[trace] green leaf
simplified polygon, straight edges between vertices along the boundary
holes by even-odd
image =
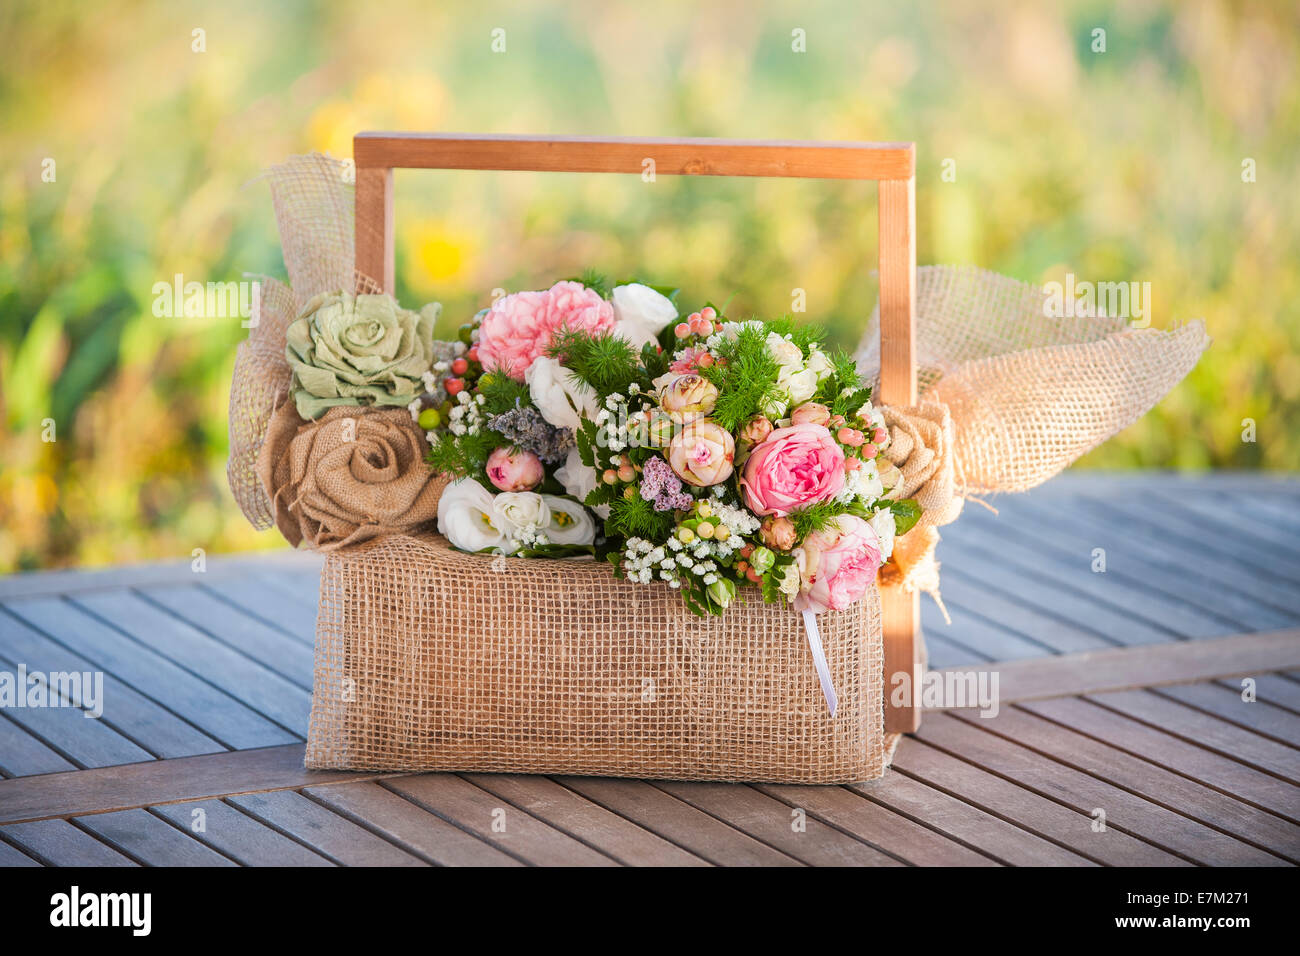
[[[896,535],[901,535],[912,529],[920,518],[922,513],[922,509],[914,498],[898,501],[890,501],[889,506],[895,517]]]

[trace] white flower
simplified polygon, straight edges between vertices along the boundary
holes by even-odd
[[[548,527],[551,521],[551,514],[548,506],[540,494],[533,492],[504,492],[496,496],[493,502],[493,523],[511,532]]]
[[[590,545],[594,543],[596,530],[595,523],[587,509],[571,500],[551,495],[543,495],[542,499],[550,509],[551,521],[546,529],[547,537],[556,544]]]
[[[611,298],[616,321],[613,333],[622,338],[639,351],[643,345],[655,342],[659,333],[678,317],[677,309],[669,299],[648,286],[637,283],[633,283],[614,287]]]
[[[888,560],[893,551],[896,529],[896,522],[892,510],[886,509],[876,512],[868,522],[876,534],[880,542],[882,560]]]
[[[818,349],[810,349],[810,353],[805,367],[814,373],[819,382],[824,379],[833,372],[834,368],[826,354]]]
[[[584,501],[589,493],[596,488],[599,481],[595,468],[584,465],[576,447],[570,449],[563,465],[555,470],[554,475],[564,488],[566,493],[579,501]],[[603,520],[609,513],[609,505],[600,505],[593,509]]]
[[[798,345],[773,331],[768,333],[765,341],[769,351],[774,359],[782,366],[783,374],[786,368],[793,372],[802,370],[804,365],[802,352]]]
[[[583,417],[590,418],[595,414],[598,407],[595,393],[578,380],[575,374],[556,359],[548,356],[540,356],[532,362],[525,375],[532,400],[545,420],[554,427],[578,430]]]
[[[455,547],[472,552],[500,546],[506,537],[494,517],[494,496],[475,480],[466,478],[449,485],[440,496],[438,508],[438,529]]]
[[[785,368],[778,378],[778,383],[787,391],[790,403],[797,405],[809,400],[816,394],[818,386],[818,379],[816,373],[810,368],[786,373]]]

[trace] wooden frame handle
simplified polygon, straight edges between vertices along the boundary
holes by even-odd
[[[642,174],[652,159],[655,175],[709,175],[874,180],[879,183],[879,264],[881,357],[880,402],[904,407],[916,403],[915,341],[915,145],[911,143],[752,141],[688,138],[670,139],[517,136],[488,134],[363,132],[354,137],[356,247],[356,271],[391,293],[395,287],[395,254],[393,172],[395,168],[459,169]],[[894,588],[882,589],[882,611],[885,646],[886,731],[907,732],[919,726],[920,679],[917,598]],[[910,673],[911,696],[901,707],[891,705],[892,677],[901,672]]]

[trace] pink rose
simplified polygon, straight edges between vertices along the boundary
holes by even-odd
[[[795,610],[809,610],[819,613],[828,610],[841,610],[860,600],[874,581],[881,562],[880,542],[874,530],[866,521],[851,515],[843,515],[835,520],[835,526],[808,536],[804,541],[798,560],[802,588],[794,601]]]
[[[477,354],[484,368],[501,370],[513,379],[522,380],[535,359],[546,353],[555,332],[563,328],[586,331],[596,334],[612,330],[615,319],[612,305],[594,291],[574,281],[561,281],[546,291],[521,292],[502,297],[490,309],[480,324]]]
[[[756,514],[785,516],[810,504],[832,498],[843,489],[845,456],[826,426],[804,423],[775,429],[766,440],[754,447],[746,460],[739,483],[746,506]]]
[[[544,470],[541,461],[534,453],[522,450],[512,453],[508,448],[502,447],[493,451],[489,457],[486,466],[487,475],[494,486],[504,492],[519,492],[533,489],[543,480]]]
[[[669,446],[667,457],[673,472],[684,481],[699,487],[711,486],[725,480],[732,474],[735,448],[733,439],[730,433],[716,424],[706,420],[699,420],[688,424],[674,436]]]
[[[791,420],[793,424],[809,424],[826,425],[831,417],[829,408],[823,404],[814,402],[808,402],[796,408],[791,414]]]

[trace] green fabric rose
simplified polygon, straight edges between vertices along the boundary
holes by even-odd
[[[430,370],[433,359],[433,328],[441,308],[436,302],[426,306],[418,313],[400,308],[391,295],[356,295],[340,292],[319,294],[308,302],[297,319],[287,329],[286,357],[293,371],[292,395],[301,418],[312,421],[334,406],[406,406],[425,389],[421,377]]]

